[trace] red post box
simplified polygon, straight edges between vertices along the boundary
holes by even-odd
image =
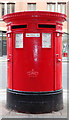
[[[63,108],[63,102],[62,83],[62,24],[66,19],[66,15],[59,13],[54,12],[36,11],[31,11],[27,12],[21,12],[9,14],[3,16],[3,20],[7,23],[7,69],[7,107],[15,110],[23,112],[36,113],[48,112],[57,111]]]
[[[67,57],[67,52],[64,52],[63,55],[65,57]]]

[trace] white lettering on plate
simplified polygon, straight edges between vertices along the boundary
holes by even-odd
[[[40,37],[40,33],[26,33],[26,37]]]

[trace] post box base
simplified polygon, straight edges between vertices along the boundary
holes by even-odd
[[[63,109],[63,92],[62,90],[50,92],[21,92],[10,90],[8,88],[7,93],[7,108],[20,112],[31,113],[48,113],[53,111],[57,111]]]

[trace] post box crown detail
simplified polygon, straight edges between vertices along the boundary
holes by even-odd
[[[19,21],[23,20],[22,21],[26,19],[41,19],[47,21],[61,22],[61,23],[65,21],[66,19],[66,15],[61,13],[54,12],[40,11],[26,11],[24,12],[19,12],[8,14],[3,16],[3,20],[8,23],[9,22],[11,22],[21,20]]]

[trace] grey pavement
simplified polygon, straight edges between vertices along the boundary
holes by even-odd
[[[69,61],[68,63],[66,62],[62,62],[62,83],[63,89],[67,89],[67,76],[69,76],[67,69],[68,64],[69,66]]]
[[[7,85],[7,56],[3,56],[5,57],[0,57],[0,89],[5,89]]]

